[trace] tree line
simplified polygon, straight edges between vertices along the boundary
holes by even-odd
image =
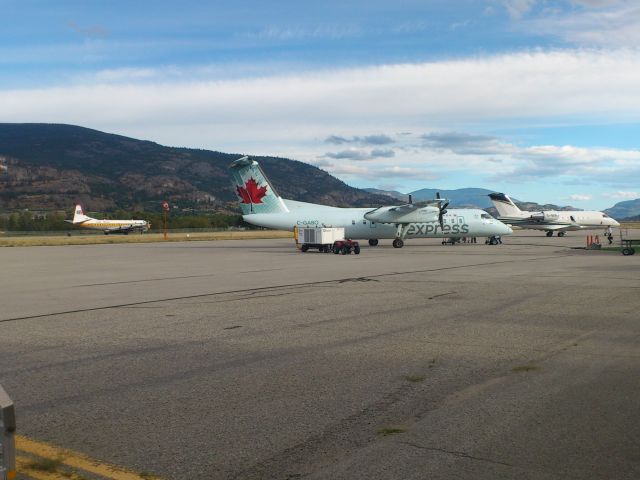
[[[67,217],[65,213],[59,212],[49,212],[45,214],[37,214],[27,211],[19,212],[0,214],[0,231],[52,231],[71,230],[75,227],[64,221]],[[244,222],[241,215],[220,213],[177,215],[172,212],[168,217],[168,229],[221,229],[233,227],[240,227],[253,228]],[[161,213],[143,212],[130,212],[118,210],[111,213],[106,213],[99,218],[108,219],[142,219],[150,222],[152,231],[163,231],[163,217]]]

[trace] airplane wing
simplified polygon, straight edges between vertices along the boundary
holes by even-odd
[[[438,221],[439,208],[431,205],[422,206],[414,204],[405,204],[391,207],[381,207],[366,213],[364,217],[368,220],[379,223],[394,223],[399,224],[412,223],[429,222]]]
[[[545,225],[544,228],[545,230],[554,231],[563,231],[573,229],[578,225],[574,224],[554,224],[552,225]]]
[[[130,232],[138,228],[142,228],[132,225],[126,225],[128,226],[114,227],[113,227],[105,229],[105,231],[110,232]]]

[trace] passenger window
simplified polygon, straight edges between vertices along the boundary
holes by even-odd
[[[356,224],[355,220],[352,220],[352,225],[355,225]]]
[[[464,219],[461,217],[458,218],[458,223],[461,224],[465,223],[464,222]]]
[[[366,225],[367,221],[366,223],[366,220],[363,220],[363,225]]]

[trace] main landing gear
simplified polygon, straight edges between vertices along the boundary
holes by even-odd
[[[558,232],[557,236],[562,237],[566,236],[565,235],[565,232]]]
[[[547,231],[546,234],[547,237],[549,237],[553,236],[553,231]]]
[[[392,243],[394,248],[402,248],[404,245],[404,240],[408,232],[409,226],[408,224],[396,224],[397,230],[396,237]]]
[[[379,242],[378,239],[369,239],[368,242],[369,245],[372,246],[377,246]]]

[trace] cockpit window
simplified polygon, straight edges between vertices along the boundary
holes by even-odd
[[[491,215],[487,214],[488,213],[483,213],[482,215],[481,213],[481,218],[484,219],[492,219]]]
[[[609,216],[608,215],[603,213],[603,215],[602,213],[603,218],[609,218]]]

